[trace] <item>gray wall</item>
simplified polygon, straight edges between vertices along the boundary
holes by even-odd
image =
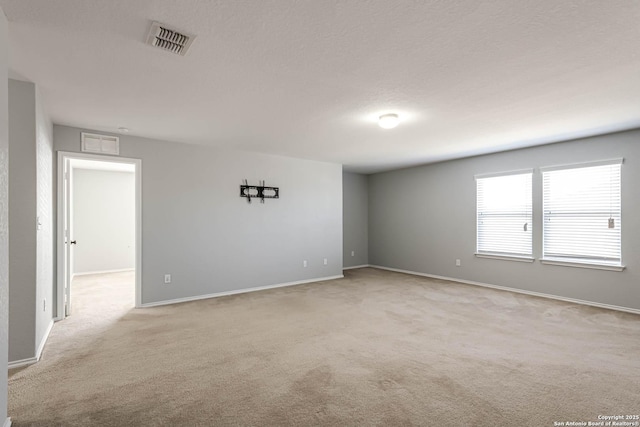
[[[342,275],[342,165],[251,153],[233,152],[202,146],[174,143],[129,136],[120,136],[120,156],[142,159],[142,303],[148,303],[338,275]],[[255,200],[250,205],[239,194],[239,186],[244,177],[254,184],[265,179],[267,184],[280,187],[280,200],[267,200],[262,204]],[[80,151],[80,129],[54,125],[55,150]],[[163,274],[172,274],[172,284],[163,283]],[[308,260],[308,268],[303,267],[303,259]],[[328,266],[323,265],[323,258],[328,258]]]
[[[36,224],[37,200],[36,165],[36,109],[35,84],[9,79],[9,149],[11,157],[11,167],[9,173],[9,221],[11,225],[9,240],[9,257],[10,265],[9,278],[10,288],[9,295],[11,303],[9,309],[9,361],[15,361],[35,357],[36,301],[37,247]]]
[[[9,326],[9,361],[16,361],[35,357],[52,319],[53,295],[53,256],[52,125],[42,104],[37,88],[33,83],[9,80],[9,149],[11,157],[11,167],[9,173],[9,220],[11,224],[11,232],[9,238],[9,256],[11,268],[9,274],[10,291]],[[37,218],[41,224],[38,231]]]
[[[36,265],[36,298],[35,302],[36,322],[35,340],[36,350],[41,346],[53,318],[54,305],[53,301],[54,285],[54,237],[53,204],[53,126],[44,106],[37,85],[36,89],[36,119],[35,123],[36,135],[36,191],[37,217],[41,223],[37,232]]]
[[[640,192],[637,187],[640,182],[640,130],[631,131],[538,147],[417,167],[369,176],[369,256],[371,264],[543,293],[611,305],[640,309],[640,264]],[[626,270],[618,272],[558,266],[479,258],[475,258],[475,174],[497,172],[534,167],[534,256],[541,257],[541,176],[538,167],[614,158],[625,157],[622,174],[622,254]],[[455,267],[455,259],[461,259],[462,265]]]
[[[8,171],[9,166],[8,141],[8,78],[7,72],[8,64],[8,44],[7,23],[4,13],[0,7],[0,366],[3,370],[7,367],[8,344],[8,297],[9,293],[8,276],[9,267],[8,248]],[[0,378],[0,422],[4,423],[7,415],[7,377],[4,373]]]
[[[345,268],[350,267],[369,264],[368,256],[368,176],[354,173],[343,172],[343,263]]]
[[[73,223],[72,238],[79,243],[73,247],[73,274],[131,269],[135,268],[135,174],[130,172],[78,169],[74,168],[72,181],[73,189]]]

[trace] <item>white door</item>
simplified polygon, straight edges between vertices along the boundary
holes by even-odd
[[[72,274],[72,250],[76,242],[72,238],[72,231],[71,227],[72,221],[72,193],[71,188],[72,172],[69,158],[64,158],[64,169],[63,208],[64,245],[64,317],[71,315],[71,298],[70,298]]]

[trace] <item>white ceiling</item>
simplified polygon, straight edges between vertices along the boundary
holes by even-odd
[[[613,131],[640,127],[640,0],[491,0],[420,1],[416,0],[109,0],[0,0],[10,23],[12,76],[38,83],[54,123],[114,132],[121,126],[130,128],[132,135],[342,163],[351,171],[370,172],[527,146]],[[183,57],[143,44],[150,24],[153,19],[198,36],[188,55]],[[396,111],[403,122],[395,130],[382,130],[375,125],[376,116]]]

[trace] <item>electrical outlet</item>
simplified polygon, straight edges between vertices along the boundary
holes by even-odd
[[[354,257],[355,255],[355,251],[351,251],[351,256]]]
[[[164,283],[167,284],[171,283],[171,274],[165,274],[164,277]]]
[[[327,258],[324,258],[323,261],[323,263],[325,266],[328,265],[328,261]]]
[[[460,259],[456,259],[455,263],[457,267],[461,266],[461,261]]]
[[[307,260],[303,260],[303,267],[306,268],[308,264],[307,265]]]

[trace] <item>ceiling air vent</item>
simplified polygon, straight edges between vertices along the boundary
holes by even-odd
[[[147,37],[147,43],[149,44],[180,55],[185,56],[196,36],[174,30],[163,24],[154,21],[151,25],[149,33]]]

